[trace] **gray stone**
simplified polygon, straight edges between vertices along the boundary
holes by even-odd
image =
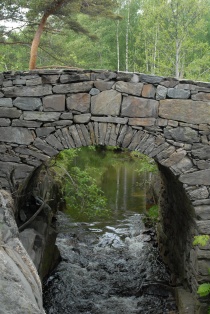
[[[39,138],[36,138],[33,143],[35,147],[36,147],[40,150],[47,154],[47,155],[52,157],[53,156],[54,156],[58,154],[58,151],[56,150],[45,142]]]
[[[61,75],[60,80],[60,81],[62,84],[65,83],[81,81],[89,81],[90,79],[90,74],[86,73],[87,74],[72,73],[69,75],[70,74],[65,74]]]
[[[182,174],[179,179],[181,182],[190,185],[205,185],[209,186],[210,184],[210,169],[205,169],[207,170],[202,170],[196,171],[192,173]]]
[[[96,81],[95,80],[94,85],[98,90],[103,91],[112,89],[113,86],[115,82],[113,81],[108,81],[110,82],[104,81]]]
[[[11,122],[11,120],[9,119],[4,118],[0,118],[0,126],[3,126],[1,127],[6,126],[10,126]]]
[[[12,99],[10,98],[0,98],[0,107],[13,107],[12,103]]]
[[[204,199],[208,198],[209,194],[208,189],[206,187],[202,187],[197,189],[196,189],[189,192],[190,199],[193,200],[200,199]]]
[[[85,125],[81,124],[80,128],[81,128],[83,135],[87,144],[87,145],[91,145],[92,143],[90,138],[90,134],[89,134],[88,130]]]
[[[156,100],[158,100],[165,99],[167,94],[167,88],[163,86],[159,85],[158,86],[156,90]]]
[[[42,78],[41,77],[37,77],[32,79],[26,80],[26,86],[34,86],[42,84]]]
[[[91,118],[91,114],[87,113],[87,114],[74,115],[73,119],[75,123],[87,123],[89,122]]]
[[[4,97],[4,95],[0,90],[0,98]]]
[[[42,75],[42,80],[43,84],[54,84],[58,82],[60,76],[58,75]]]
[[[47,136],[51,133],[55,131],[55,128],[53,127],[43,127],[41,128],[37,128],[36,131],[36,135],[39,137],[43,137]]]
[[[87,146],[87,144],[84,136],[80,126],[79,124],[76,124],[76,128],[80,138],[82,145],[83,146]]]
[[[196,216],[196,219],[201,220],[210,220],[210,206],[208,205],[199,205],[201,206],[196,206],[194,207]]]
[[[191,97],[193,100],[210,101],[210,93],[209,93],[199,92],[201,93],[193,94]]]
[[[169,88],[167,92],[167,94],[169,98],[180,99],[188,99],[190,96],[190,91],[188,90],[177,88]]]
[[[98,124],[99,130],[99,145],[105,145],[105,140],[107,129],[107,123],[100,123]]]
[[[132,140],[129,146],[128,147],[129,150],[135,150],[138,145],[139,145],[140,141],[144,135],[144,132],[138,131],[137,132],[132,139]]]
[[[49,144],[57,150],[63,150],[64,148],[63,146],[58,140],[55,136],[56,135],[51,134],[47,137],[45,138],[47,139],[45,139],[48,144]]]
[[[65,111],[65,95],[51,95],[43,98],[43,105],[44,111],[57,111],[57,112],[61,111]]]
[[[42,103],[40,99],[39,98],[25,97],[18,97],[13,101],[13,105],[18,108],[22,110],[30,111],[37,110],[42,106]]]
[[[204,235],[210,234],[210,221],[208,220],[204,221],[196,221],[196,224],[198,228],[198,233],[201,234],[206,234]]]
[[[96,88],[92,88],[89,93],[91,96],[98,95],[100,92],[100,90]]]
[[[22,118],[25,120],[29,120],[42,121],[55,121],[59,119],[60,115],[60,113],[54,112],[23,112]]]
[[[129,118],[128,124],[130,125],[137,126],[153,126],[155,123],[155,118]]]
[[[32,156],[42,161],[45,161],[49,159],[49,156],[43,154],[38,150],[33,147],[32,147],[33,149],[24,148],[20,147],[18,147],[14,149],[14,151],[22,155],[27,155]]]
[[[63,127],[67,126],[71,126],[73,123],[73,121],[71,120],[59,120],[57,121],[48,123],[44,123],[43,126],[44,127],[48,127],[52,126],[59,127],[65,126]]]
[[[13,119],[12,122],[12,126],[15,127],[21,127],[32,128],[36,128],[41,126],[41,122],[33,121],[29,121],[17,119]]]
[[[121,116],[140,118],[147,117],[153,117],[153,118],[157,117],[158,113],[158,102],[155,100],[140,98],[133,96],[129,96],[127,97],[123,97]]]
[[[120,92],[123,93],[129,94],[131,95],[140,96],[142,91],[143,85],[143,83],[136,83],[128,82],[118,81],[115,86],[115,89]]]
[[[151,99],[155,98],[156,90],[156,88],[151,84],[144,84],[142,92],[142,97],[149,98],[153,98]]]
[[[63,137],[64,137],[69,148],[72,148],[70,147],[74,148],[76,147],[74,142],[73,139],[69,133],[69,132],[68,128],[64,128],[60,131],[62,131]]]
[[[178,142],[185,142],[189,143],[198,142],[200,141],[198,134],[198,132],[191,128],[187,127],[178,127],[176,128],[165,128],[164,130],[164,134],[166,138],[173,139]]]
[[[155,84],[159,84],[162,80],[163,82],[163,77],[155,76],[154,75],[140,74],[140,81],[143,82]]]
[[[127,129],[122,142],[122,147],[125,148],[129,146],[132,141],[133,137],[135,133],[133,132],[136,132],[132,129],[133,128],[129,126]],[[119,143],[119,138],[118,141]]]
[[[70,120],[73,119],[73,114],[70,112],[65,112],[61,114],[60,119],[66,120]]]
[[[196,161],[196,163],[197,167],[201,170],[208,169],[210,169],[210,161],[200,160]]]
[[[172,153],[169,158],[165,160],[162,164],[167,167],[170,167],[174,165],[179,163],[186,155],[186,151],[182,149],[178,149],[178,150]]]
[[[10,127],[0,127],[0,141],[5,142],[15,143],[20,144],[25,144],[27,145],[33,142],[34,139],[32,134],[31,131],[27,130],[26,128]]]
[[[87,93],[76,93],[78,94],[73,94],[68,97],[67,100],[67,106],[68,110],[74,110],[79,112],[84,113],[90,112],[90,95]]]
[[[81,147],[82,145],[78,132],[75,126],[76,125],[73,125],[69,127],[69,132],[73,139],[75,146],[76,147]]]
[[[93,82],[83,82],[81,83],[63,84],[54,86],[53,88],[53,92],[57,94],[75,93],[84,92],[89,92],[93,86]]]
[[[95,96],[92,96],[91,101],[91,111],[92,115],[103,115],[118,116],[120,112],[121,102],[121,94],[118,92],[114,90],[109,90],[111,91],[104,91],[99,94]]]
[[[164,100],[160,100],[159,112],[159,116],[163,118],[191,123],[196,124],[206,123],[210,123],[210,106],[207,102],[205,103],[204,103],[200,101],[196,101],[185,99],[187,100],[170,99],[166,99]]]
[[[4,81],[3,84],[4,87],[9,87],[13,86],[13,82],[10,80],[6,81]]]
[[[0,118],[12,118],[10,119],[19,118],[21,116],[22,112],[23,111],[21,111],[16,108],[10,108],[0,107]]]
[[[110,123],[125,124],[128,122],[128,118],[124,118],[112,117],[111,116],[107,117],[96,117],[92,116],[91,119],[93,121],[101,122]]]
[[[193,145],[192,150],[192,155],[196,158],[207,160],[209,160],[210,158],[210,146],[205,144],[196,144],[198,145]]]
[[[5,97],[43,97],[43,96],[52,94],[52,89],[51,85],[49,85],[45,84],[47,85],[32,86],[34,87],[28,86],[15,86],[11,87],[3,88],[3,90]]]
[[[181,160],[177,163],[178,164],[172,166],[172,169],[176,170],[177,173],[184,173],[189,170],[193,167],[192,161],[187,157],[186,156]]]

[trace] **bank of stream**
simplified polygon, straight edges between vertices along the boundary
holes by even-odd
[[[124,164],[115,170],[109,166],[103,175],[101,186],[108,200],[108,205],[111,210],[109,215],[102,218],[84,219],[83,215],[76,215],[67,211],[57,213],[57,244],[62,260],[56,268],[44,282],[44,306],[47,314],[67,314],[72,313],[77,314],[81,313],[90,314],[135,314],[152,314],[177,313],[173,287],[170,284],[170,274],[159,255],[156,239],[155,229],[144,225],[145,211],[149,201],[146,194],[144,185],[139,183],[139,178],[134,167]]]

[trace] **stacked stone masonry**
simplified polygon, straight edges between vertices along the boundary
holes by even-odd
[[[138,73],[131,73],[104,71],[73,70],[45,70],[26,72],[6,72],[0,74],[0,183],[2,188],[9,188],[8,175],[13,169],[17,181],[23,180],[38,166],[64,149],[93,145],[104,145],[117,146],[141,152],[153,158],[159,164],[169,169],[182,185],[194,209],[195,215],[194,220],[198,234],[210,234],[210,114],[210,83],[179,80],[173,78],[152,76]],[[193,249],[197,257],[191,260],[193,272],[205,279],[208,272],[207,264],[210,260],[210,250]]]

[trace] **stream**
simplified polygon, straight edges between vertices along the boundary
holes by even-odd
[[[57,227],[58,235],[56,243],[61,253],[62,261],[44,282],[43,292],[45,310],[47,314],[77,314],[81,313],[88,314],[163,314],[167,313],[173,314],[177,313],[173,289],[170,285],[170,274],[159,256],[155,231],[145,226],[143,220],[146,203],[145,191],[137,183],[138,179],[135,171],[125,165],[118,167],[117,171],[110,171],[110,167],[105,171],[101,185],[108,200],[109,206],[112,211],[110,216],[103,219],[88,221],[83,220],[81,216],[76,218],[68,213],[59,212],[57,216]]]

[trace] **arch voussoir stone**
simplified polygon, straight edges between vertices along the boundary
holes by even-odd
[[[149,156],[157,162],[166,181],[166,187],[165,212],[163,209],[162,238],[166,237],[172,241],[176,250],[182,251],[182,245],[174,240],[179,229],[166,228],[170,210],[177,225],[182,225],[179,215],[184,221],[183,225],[189,231],[181,231],[185,240],[185,252],[188,256],[178,260],[185,268],[183,276],[195,292],[197,283],[202,281],[206,274],[202,267],[202,261],[210,260],[203,253],[196,257],[197,251],[190,242],[195,234],[210,234],[210,120],[209,116],[210,83],[186,81],[171,78],[154,76],[136,73],[129,73],[106,71],[92,71],[74,70],[44,70],[28,72],[6,72],[1,74],[0,89],[0,187],[6,189],[10,188],[8,177],[13,169],[16,182],[21,182],[38,166],[61,151],[66,149],[94,145],[103,145],[118,146],[132,151],[136,150]],[[169,258],[173,259],[172,251]],[[171,200],[166,196],[170,195]]]

